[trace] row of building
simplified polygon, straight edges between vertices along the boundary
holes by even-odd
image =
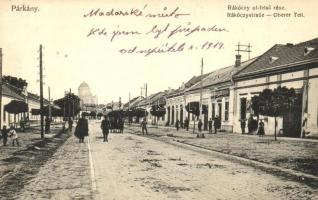
[[[22,120],[28,119],[28,121],[35,122],[39,120],[39,115],[34,113],[33,111],[35,110],[39,110],[40,108],[40,97],[37,95],[33,93],[27,91],[26,87],[22,89],[14,86],[7,83],[3,83],[2,86],[2,97],[1,112],[2,114],[1,119],[1,123],[2,125],[6,125],[7,127],[12,125],[16,127],[19,126],[19,122]],[[26,112],[21,112],[16,114],[8,112],[6,108],[10,103],[12,103],[13,102],[17,103],[14,105],[18,107],[23,106],[21,107],[26,106]],[[44,104],[46,107],[49,103],[49,101],[48,100],[44,99]]]
[[[277,132],[283,136],[292,137],[300,137],[303,130],[311,134],[318,134],[318,94],[316,89],[318,85],[318,38],[296,44],[277,44],[258,57],[242,62],[241,61],[241,55],[236,55],[235,60],[235,64],[199,76],[195,76],[183,84],[177,89],[171,89],[153,94],[146,98],[138,97],[134,98],[124,105],[124,109],[142,108],[150,112],[154,104],[165,108],[166,114],[160,118],[149,115],[148,120],[154,123],[173,127],[178,119],[182,123],[186,117],[193,123],[196,117],[186,111],[185,106],[191,102],[200,102],[202,89],[202,103],[207,108],[202,117],[205,130],[207,128],[208,120],[217,116],[221,119],[221,130],[237,133],[241,133],[241,120],[252,118],[254,112],[251,106],[251,98],[258,95],[266,88],[273,89],[280,86],[290,88],[294,88],[300,98],[302,103],[295,109],[285,113],[277,120]],[[265,124],[265,134],[274,134],[275,124],[274,118],[263,116],[262,118]]]

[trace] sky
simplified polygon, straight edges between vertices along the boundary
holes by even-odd
[[[204,73],[234,64],[237,44],[251,44],[251,58],[260,55],[276,44],[297,43],[316,38],[318,23],[317,0],[308,0],[305,4],[300,0],[266,1],[224,1],[218,0],[212,1],[202,0],[164,1],[160,0],[148,1],[140,0],[128,1],[118,0],[114,1],[88,0],[39,1],[1,0],[0,5],[0,46],[3,52],[3,75],[12,75],[28,80],[28,91],[39,94],[39,45],[43,44],[43,62],[45,79],[44,96],[48,95],[47,88],[51,87],[51,98],[56,99],[61,98],[66,90],[70,89],[76,93],[80,84],[84,81],[88,83],[93,94],[98,96],[99,103],[107,103],[118,100],[120,96],[123,102],[127,101],[130,93],[132,97],[140,95],[140,88],[147,82],[148,88],[148,95],[157,92],[171,88],[177,88],[193,76],[200,75],[202,57],[204,62]],[[137,50],[150,49],[157,47],[171,46],[176,43],[176,47],[184,43],[183,49],[177,52],[155,53],[145,56],[145,53],[126,53],[137,46]],[[99,16],[85,17],[90,11],[99,9],[103,13],[121,11],[130,11],[137,8],[142,11],[142,16]],[[177,27],[194,29],[198,26],[203,27],[218,27],[221,31],[198,32],[197,30],[185,37],[188,32],[180,32],[167,37]],[[233,18],[227,17],[227,12],[242,13],[261,13],[272,15],[262,18]],[[175,13],[184,15],[165,17],[146,17],[147,14],[170,13],[177,9]],[[16,7],[22,6],[37,7],[39,11],[18,11]],[[251,10],[253,6],[271,6],[271,10]],[[228,10],[229,6],[249,7],[249,11],[245,10]],[[160,29],[164,30],[168,23],[168,28],[156,38],[152,30]],[[126,31],[127,35],[117,35],[111,40],[113,31]],[[202,45],[207,42],[213,43],[209,49],[202,49]],[[104,29],[103,34],[97,32],[88,36],[91,30]],[[304,17],[293,17],[294,12],[303,13]],[[285,8],[282,10],[273,10],[276,5]],[[242,60],[248,59],[247,53],[242,53]],[[280,17],[274,17],[274,13],[280,13]],[[292,17],[287,17],[290,12]]]

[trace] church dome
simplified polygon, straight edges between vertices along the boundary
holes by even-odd
[[[82,82],[79,86],[79,88],[89,88],[88,84],[86,82]]]

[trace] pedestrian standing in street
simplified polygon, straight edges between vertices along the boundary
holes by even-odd
[[[147,135],[148,134],[147,129],[147,122],[145,117],[141,123],[142,131],[143,136],[145,131]]]
[[[69,118],[68,123],[70,132],[71,130],[72,132],[73,122],[72,118]]]
[[[246,119],[242,119],[240,120],[241,126],[242,134],[245,134],[246,123]]]
[[[85,136],[88,136],[88,130],[89,132],[88,125],[88,121],[85,117],[85,115],[82,115],[82,116],[78,121],[77,125],[75,129],[75,136],[79,138],[79,143],[84,143],[84,140]]]
[[[209,135],[210,134],[212,134],[212,124],[213,122],[211,117],[208,122]]]
[[[22,118],[20,121],[20,129],[23,133],[25,130],[25,120]]]
[[[179,129],[180,123],[180,122],[181,121],[177,120],[175,126],[178,132]]]
[[[124,121],[122,117],[121,119],[120,117],[119,122],[120,133],[123,133],[124,127]]]
[[[200,133],[202,130],[202,122],[200,118],[199,120],[198,125],[198,129]]]
[[[2,134],[3,146],[7,146],[8,131],[9,131],[6,126],[5,124],[2,129]]]
[[[104,118],[101,123],[101,130],[102,128],[104,142],[108,142],[108,137],[110,125],[110,121],[109,121],[107,116],[104,116]]]
[[[10,128],[9,135],[12,141],[12,146],[16,146],[15,145],[16,142],[17,146],[19,146],[18,137],[18,135],[14,127],[12,125]]]
[[[264,123],[262,119],[261,119],[259,123],[258,131],[257,134],[261,137],[263,137],[265,133],[264,127]]]
[[[214,134],[218,133],[217,132],[217,128],[218,130],[221,126],[221,122],[217,114],[216,117],[214,119],[214,130],[215,130]]]
[[[189,128],[189,121],[187,117],[186,116],[186,120],[185,118],[184,125],[187,132]]]

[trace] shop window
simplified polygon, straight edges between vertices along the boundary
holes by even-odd
[[[225,121],[228,121],[229,117],[229,102],[225,102]]]
[[[215,103],[212,103],[212,119],[216,118],[215,117]]]

